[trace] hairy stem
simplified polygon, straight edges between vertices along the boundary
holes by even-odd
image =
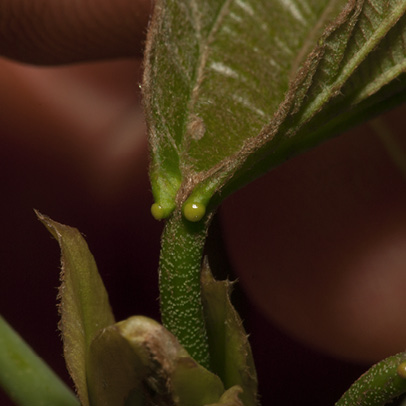
[[[180,212],[176,212],[168,221],[163,232],[159,274],[161,313],[163,325],[176,336],[180,342],[193,358],[203,366],[208,368],[209,362],[208,340],[204,320],[201,299],[201,283],[200,279],[203,250],[207,232],[208,224],[204,222],[191,223],[183,218]]]
[[[336,406],[382,406],[389,403],[402,394],[406,393],[406,376],[405,369],[406,353],[404,352],[387,358],[373,366],[365,373],[353,384],[336,404]]]

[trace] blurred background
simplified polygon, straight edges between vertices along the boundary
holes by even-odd
[[[160,235],[163,224],[154,220],[149,212],[152,199],[148,178],[148,149],[140,101],[141,66],[139,60],[125,60],[84,64],[55,68],[36,68],[2,59],[0,63],[0,186],[1,190],[0,265],[0,312],[62,378],[70,382],[64,366],[61,342],[57,328],[58,318],[56,302],[60,263],[58,245],[35,217],[34,208],[56,220],[78,228],[85,236],[108,290],[116,319],[120,320],[135,314],[143,314],[159,320],[157,275]],[[364,126],[325,144],[314,152],[292,160],[259,182],[270,182],[273,196],[281,196],[284,200],[269,197],[261,183],[238,193],[225,203],[220,220],[223,224],[231,263],[236,271],[231,277],[240,277],[239,304],[250,337],[257,366],[263,405],[322,405],[333,404],[354,379],[366,369],[370,362],[357,360],[347,361],[341,357],[320,352],[310,345],[311,335],[299,341],[299,335],[290,325],[264,311],[263,292],[256,295],[251,272],[240,270],[250,258],[241,258],[235,253],[251,243],[263,242],[269,230],[257,236],[238,219],[266,202],[270,202],[269,211],[288,206],[290,215],[281,216],[281,221],[288,221],[289,232],[274,249],[279,252],[289,235],[311,238],[312,230],[294,215],[305,202],[287,186],[297,183],[315,199],[320,191],[326,195],[334,189],[314,180],[315,174],[326,173],[326,168],[347,164],[353,159],[363,160],[361,151],[367,151],[362,167],[378,168],[383,178],[394,175],[395,180],[389,196],[399,203],[405,201],[404,182],[377,138],[365,150],[364,145],[372,137],[369,127]],[[295,293],[290,297],[284,281],[283,297],[289,302],[302,301]],[[256,224],[248,215],[247,220],[258,230],[266,215],[260,210]],[[293,257],[296,249],[294,245],[276,260],[275,268],[290,253]],[[401,109],[389,116],[392,124],[403,115]],[[1,393],[0,404],[6,406],[13,404]],[[376,172],[365,170],[362,176],[376,177]],[[330,218],[322,216],[326,224],[338,215],[333,211]],[[269,292],[283,292],[277,283]],[[233,238],[236,223],[240,238]],[[341,179],[325,177],[339,184]],[[298,290],[308,289],[307,285],[299,285]],[[261,261],[251,253],[251,261]],[[347,171],[345,179],[351,178],[353,174]],[[313,164],[307,172],[309,158]],[[271,238],[278,240],[278,233]]]

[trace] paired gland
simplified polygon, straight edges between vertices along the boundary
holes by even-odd
[[[197,222],[201,220],[204,216],[206,212],[206,206],[200,203],[186,202],[182,209],[183,216],[190,222]],[[154,203],[151,207],[151,213],[155,219],[160,220],[168,216],[165,210],[160,204]]]

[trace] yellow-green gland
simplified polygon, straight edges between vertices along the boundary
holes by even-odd
[[[206,211],[206,207],[202,204],[198,203],[186,203],[183,207],[183,214],[186,219],[192,222],[197,222],[201,220],[204,216]]]
[[[153,203],[151,207],[151,213],[153,217],[157,220],[160,220],[164,218],[165,212],[162,206],[156,203]]]
[[[400,363],[397,368],[397,372],[398,376],[404,379],[406,379],[406,361],[404,361]]]

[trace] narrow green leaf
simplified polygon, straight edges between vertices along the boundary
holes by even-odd
[[[354,383],[336,404],[336,406],[383,406],[391,402],[398,397],[406,392],[406,353],[401,353],[394,356],[389,357],[373,366]]]
[[[12,400],[19,406],[31,406],[35,405],[48,406],[79,406],[79,402],[73,393],[65,384],[50,368],[32,349],[4,319],[0,315],[0,382],[1,386]]]
[[[91,406],[145,405],[166,406],[170,405],[183,406],[202,406],[208,403],[217,402],[224,391],[223,384],[219,378],[195,362],[183,348],[172,334],[157,322],[142,316],[135,316],[103,329],[92,342],[89,360],[89,371],[88,375]]]
[[[56,222],[37,212],[38,217],[60,244],[62,265],[61,284],[59,291],[60,304],[59,308],[61,316],[60,328],[62,333],[64,348],[64,353],[68,369],[75,383],[79,398],[84,406],[89,406],[86,379],[86,361],[91,341],[99,330],[114,323],[114,317],[110,307],[106,290],[98,272],[96,264],[83,237],[78,230]]]
[[[243,184],[284,160],[359,121],[403,99],[406,87],[405,65],[406,3],[402,0],[302,0],[276,0],[271,2],[218,0],[159,0],[156,7],[148,38],[144,84],[145,103],[152,153],[151,180],[156,204],[161,208],[159,217],[167,217],[176,206],[199,204],[206,207],[213,195],[215,204]]]
[[[203,265],[202,274],[202,298],[209,341],[210,357],[212,362],[211,369],[221,377],[226,389],[228,389],[237,385],[242,389],[241,398],[245,406],[253,406],[257,405],[257,376],[249,342],[240,318],[230,301],[230,297],[232,284],[228,281],[215,281],[212,275],[207,260],[205,260]]]

